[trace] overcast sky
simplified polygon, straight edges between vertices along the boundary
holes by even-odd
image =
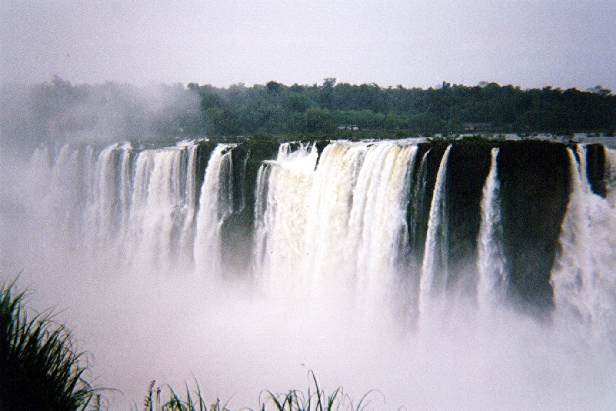
[[[575,87],[582,89],[599,85],[616,90],[616,0],[378,0],[260,0],[246,1],[224,0],[53,0],[1,0],[0,5],[0,75],[3,82],[37,83],[47,81],[55,74],[74,83],[128,82],[138,84],[188,82],[226,86],[237,83],[260,84],[273,80],[287,84],[321,84],[325,77],[336,77],[338,81],[357,84],[374,82],[382,86],[431,87],[443,82],[474,85],[482,81],[518,85],[524,88],[551,86],[564,88]]]

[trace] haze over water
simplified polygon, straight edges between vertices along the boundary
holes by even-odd
[[[6,197],[15,209],[3,213],[3,264],[9,272],[25,268],[19,282],[31,285],[36,308],[58,307],[83,348],[94,354],[93,375],[97,384],[122,389],[111,409],[127,409],[131,400],[140,403],[150,379],[178,387],[196,377],[210,401],[231,399],[230,407],[256,406],[262,389],[280,392],[308,386],[307,372],[312,369],[329,392],[341,385],[356,401],[371,388],[381,391],[374,409],[576,409],[582,406],[608,410],[614,402],[613,285],[613,194],[604,199],[591,192],[570,150],[571,174],[576,177],[561,241],[564,251],[552,276],[557,305],[551,321],[542,322],[503,303],[502,289],[495,280],[500,262],[490,247],[500,246],[487,227],[498,221],[484,196],[494,191],[494,152],[484,190],[483,242],[476,268],[456,274],[466,278],[481,277],[471,296],[439,285],[444,272],[455,273],[455,267],[444,268],[426,258],[444,252],[442,232],[447,215],[438,211],[445,170],[436,176],[424,257],[417,270],[402,276],[397,262],[408,194],[413,192],[410,170],[421,160],[414,140],[373,144],[340,142],[326,147],[315,170],[317,154],[314,148],[281,146],[277,159],[262,166],[256,192],[263,207],[256,226],[254,247],[261,259],[253,262],[250,270],[234,272],[229,261],[215,258],[223,248],[219,222],[238,210],[229,196],[232,144],[212,149],[196,212],[190,210],[198,203],[189,194],[195,187],[190,164],[196,148],[193,142],[156,150],[139,150],[122,143],[99,149],[85,147],[39,148],[21,174],[3,178]],[[180,242],[190,219],[194,219],[194,236]],[[582,291],[571,285],[577,275],[586,286]],[[595,235],[587,236],[579,230],[586,225]],[[439,169],[447,165],[448,155],[443,155]]]
[[[566,150],[572,189],[558,242],[559,256],[551,272],[555,309],[542,321],[505,302],[506,269],[499,236],[500,208],[497,151],[489,152],[478,220],[482,222],[469,270],[447,269],[445,256],[456,247],[441,247],[450,228],[446,216],[446,161],[437,158],[432,184],[439,195],[408,207],[406,202],[426,187],[411,184],[429,176],[428,165],[413,140],[375,144],[348,142],[330,146],[316,169],[317,153],[309,146],[282,149],[276,159],[269,159],[254,183],[260,198],[254,235],[246,242],[228,243],[220,235],[221,220],[239,210],[242,201],[229,202],[229,146],[211,150],[218,155],[202,182],[194,172],[194,143],[148,151],[124,142],[126,130],[146,136],[146,130],[119,127],[122,116],[110,109],[96,129],[65,147],[28,134],[0,151],[0,279],[7,282],[21,272],[19,284],[32,290],[29,302],[40,311],[56,306],[59,320],[71,328],[80,348],[92,353],[92,374],[87,376],[95,385],[120,389],[109,409],[126,411],[133,402],[139,406],[151,380],[180,389],[196,377],[209,401],[230,399],[229,408],[256,407],[262,389],[280,392],[308,387],[308,370],[313,370],[328,393],[340,385],[357,402],[368,390],[379,390],[371,409],[542,410],[613,409],[616,402],[616,361],[614,357],[616,226],[613,185],[606,199],[594,194],[588,185],[582,147]],[[0,2],[0,84],[39,84],[57,75],[75,84],[108,82],[146,84],[193,82],[225,87],[235,83],[264,84],[272,79],[287,84],[314,84],[335,76],[341,82],[428,88],[447,82],[474,85],[482,81],[531,87],[589,88],[600,85],[616,91],[616,8],[613,1],[509,2],[477,1],[360,2],[321,0],[307,4],[260,0],[252,3],[178,1],[87,2],[68,0],[49,2],[8,0]],[[155,92],[148,92],[144,105],[148,115],[169,109]],[[470,281],[451,293],[444,273],[455,273]],[[412,212],[431,221],[423,229],[402,224]],[[425,238],[416,241],[428,254],[407,255],[414,234],[425,231]],[[413,267],[414,280],[400,281],[402,264]],[[255,256],[247,268],[229,255],[245,255]],[[613,150],[607,152],[613,184],[616,161]],[[176,110],[199,111],[198,100]],[[218,250],[236,251],[220,258]],[[11,110],[21,113],[20,99]],[[94,103],[83,111],[100,109]]]

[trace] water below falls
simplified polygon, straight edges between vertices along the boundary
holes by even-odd
[[[313,369],[326,387],[342,386],[357,400],[370,389],[382,390],[386,401],[375,408],[440,409],[608,409],[615,404],[616,361],[616,151],[600,144],[572,145],[542,141],[513,141],[451,144],[412,139],[389,141],[216,144],[209,141],[185,141],[169,147],[147,148],[121,142],[105,147],[74,145],[37,148],[28,164],[3,179],[2,240],[3,280],[23,270],[19,281],[31,286],[37,307],[57,306],[85,348],[95,356],[93,371],[105,385],[122,389],[111,409],[128,409],[128,401],[140,402],[151,379],[181,387],[194,374],[208,395],[225,399],[235,395],[231,407],[255,406],[261,389],[284,391],[307,386],[307,370]]]

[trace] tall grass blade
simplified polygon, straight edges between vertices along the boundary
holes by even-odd
[[[97,391],[82,376],[88,365],[86,354],[77,351],[73,344],[73,337],[67,328],[55,322],[51,312],[36,314],[30,319],[23,304],[26,296],[26,292],[15,292],[16,280],[8,284],[3,284],[0,288],[0,382],[0,410],[57,410],[61,411],[86,410]],[[92,406],[100,407],[100,400]]]

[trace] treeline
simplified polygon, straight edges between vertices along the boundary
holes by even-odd
[[[525,90],[517,87],[484,82],[472,87],[445,83],[435,88],[380,87],[376,84],[350,85],[329,77],[320,85],[285,85],[274,81],[249,87],[242,84],[221,88],[193,83],[143,87],[114,83],[75,85],[54,75],[50,82],[28,86],[4,84],[0,88],[0,148],[22,148],[26,154],[32,145],[42,142],[88,141],[157,140],[208,136],[228,139],[239,136],[258,137],[282,136],[287,139],[322,138],[384,138],[469,132],[570,134],[576,132],[590,132],[614,135],[616,128],[616,97],[611,91],[598,86],[590,90],[546,88]]]
[[[616,97],[610,91],[599,86],[587,91],[572,89],[563,90],[549,87],[525,90],[510,85],[504,86],[494,83],[482,83],[473,87],[443,82],[440,87],[427,89],[398,87],[383,88],[375,84],[352,85],[345,83],[336,84],[336,79],[329,78],[321,85],[285,85],[272,81],[266,84],[247,87],[241,84],[222,89],[207,85],[188,84],[188,88],[200,94],[205,132],[212,135],[236,135],[260,133],[276,134],[297,133],[331,133],[339,129],[379,131],[404,135],[432,135],[436,133],[458,133],[468,131],[569,134],[575,132],[593,132],[613,134],[616,129]]]

